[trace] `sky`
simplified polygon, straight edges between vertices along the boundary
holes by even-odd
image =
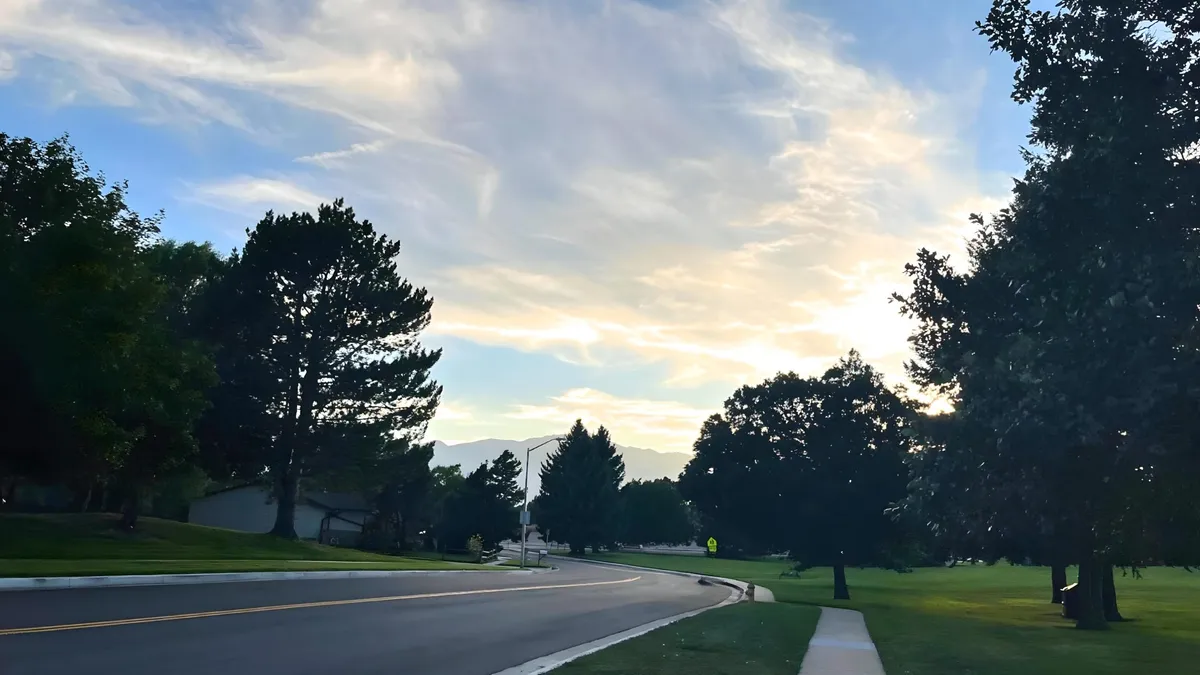
[[[163,211],[165,237],[209,241],[231,251],[266,210],[302,211],[338,197],[402,244],[400,271],[436,299],[424,344],[445,350],[434,376],[444,387],[443,402],[427,437],[451,442],[490,437],[518,439],[565,431],[575,418],[607,426],[619,444],[687,452],[703,423],[737,387],[787,370],[817,375],[853,347],[896,383],[903,383],[910,325],[887,299],[906,285],[902,267],[925,245],[961,260],[970,212],[995,212],[1007,199],[1030,113],[1008,99],[1014,65],[972,31],[991,4],[986,0],[642,0],[0,0],[0,131],[43,141],[68,133],[93,169],[130,183],[130,203],[143,215]]]

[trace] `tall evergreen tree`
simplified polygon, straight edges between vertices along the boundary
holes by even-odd
[[[583,554],[589,545],[597,548],[615,543],[619,521],[619,486],[624,474],[623,460],[616,450],[606,430],[602,426],[594,436],[588,432],[581,420],[577,420],[555,450],[550,453],[541,468],[541,492],[539,496],[539,527],[553,532],[556,540],[568,542],[572,554]]]
[[[300,479],[319,465],[330,466],[335,457],[320,458],[322,438],[337,435],[332,429],[346,425],[371,425],[378,431],[417,440],[434,414],[442,389],[428,377],[441,352],[422,350],[417,336],[428,325],[432,301],[424,290],[413,286],[399,275],[395,260],[400,244],[378,233],[340,200],[320,207],[317,214],[268,215],[250,232],[243,253],[234,256],[229,276],[230,320],[237,328],[226,347],[246,389],[229,398],[235,407],[252,398],[253,404],[242,407],[249,416],[262,409],[269,424],[262,432],[266,457],[253,458],[269,468],[279,506],[273,534],[294,539],[294,511]]]

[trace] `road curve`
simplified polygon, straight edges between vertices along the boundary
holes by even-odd
[[[685,578],[563,561],[560,571],[538,575],[482,574],[312,581],[287,581],[174,586],[35,591],[0,593],[0,670],[4,675],[119,674],[322,675],[396,675],[485,675],[655,620],[718,603],[728,597],[728,588],[701,585]]]

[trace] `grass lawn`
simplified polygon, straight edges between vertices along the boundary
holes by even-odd
[[[862,610],[889,675],[1142,675],[1170,675],[1196,672],[1200,657],[1200,575],[1177,569],[1155,568],[1144,570],[1142,579],[1116,577],[1121,612],[1130,620],[1102,633],[1079,631],[1059,616],[1060,608],[1049,603],[1049,568],[1014,567],[1007,564],[918,569],[909,575],[879,570],[847,570],[853,600],[846,602],[832,601],[832,570],[819,568],[804,572],[800,579],[778,577],[789,565],[782,561],[737,561],[664,555],[618,553],[588,556],[597,559],[741,579],[768,587],[779,602],[847,607]]]
[[[40,576],[173,573],[220,571],[260,571],[350,569],[448,569],[481,568],[439,561],[389,556],[296,541],[287,541],[266,535],[252,534],[151,518],[140,518],[135,532],[127,533],[116,528],[117,515],[107,514],[34,515],[0,514],[0,576]]]
[[[556,675],[634,674],[639,675],[796,675],[809,640],[820,612],[816,607],[782,604],[740,603],[686,619],[574,661],[554,671]]]

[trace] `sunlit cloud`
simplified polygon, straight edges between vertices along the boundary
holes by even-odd
[[[575,419],[581,419],[591,430],[603,424],[620,442],[629,444],[631,439],[638,439],[661,451],[688,451],[702,422],[712,411],[667,401],[632,399],[621,398],[588,388],[578,388],[566,391],[543,404],[521,404],[506,416],[512,419],[547,423],[550,428],[566,430]]]
[[[902,378],[908,327],[887,297],[904,286],[903,265],[922,244],[960,253],[968,212],[993,208],[1008,186],[978,172],[963,125],[976,106],[970,95],[914,88],[847,58],[840,29],[771,0],[727,0],[657,8],[629,0],[590,3],[450,0],[311,0],[302,12],[288,0],[218,0],[212,25],[173,25],[142,2],[100,3],[88,0],[11,0],[0,4],[0,79],[8,53],[35,54],[75,97],[60,102],[101,102],[157,123],[218,125],[240,131],[248,143],[287,144],[289,163],[272,171],[230,166],[227,178],[188,186],[186,197],[239,213],[306,208],[338,195],[403,243],[402,270],[436,297],[431,333],[539,353],[593,367],[637,361],[667,373],[645,387],[687,388],[718,382],[731,386],[784,370],[817,373],[853,347],[896,379]],[[644,410],[581,388],[546,403],[520,401],[523,422],[586,411],[635,435],[622,442],[677,444],[695,432],[706,411],[643,400]],[[473,420],[500,419],[494,410],[475,410]],[[466,422],[449,408],[442,421]]]

